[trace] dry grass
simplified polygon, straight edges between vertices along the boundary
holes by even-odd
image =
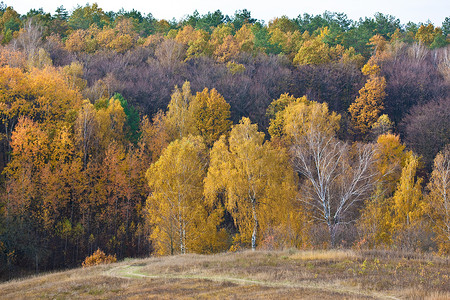
[[[402,255],[392,252],[361,252],[332,250],[328,251],[305,251],[290,250],[281,252],[247,251],[236,253],[226,253],[208,256],[191,254],[182,256],[164,257],[157,257],[140,260],[129,260],[114,264],[54,273],[0,284],[0,299],[6,299],[138,299],[315,299],[319,298],[326,299],[450,299],[450,277],[449,259],[415,254]]]
[[[309,251],[305,251],[297,252],[290,256],[291,259],[310,260],[336,260],[353,259],[357,257],[357,256],[354,251],[348,250],[311,250]]]

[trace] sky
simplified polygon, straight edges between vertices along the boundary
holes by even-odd
[[[281,0],[269,1],[247,0],[224,0],[220,1],[204,0],[132,0],[125,1],[113,0],[96,0],[88,3],[97,3],[105,11],[117,11],[123,8],[127,11],[134,9],[144,14],[151,13],[156,19],[179,20],[186,16],[192,14],[196,8],[201,15],[219,9],[226,15],[233,15],[236,10],[248,9],[254,19],[263,20],[267,23],[274,18],[285,15],[291,18],[295,18],[300,14],[306,13],[315,15],[321,14],[325,11],[345,13],[349,18],[356,21],[361,17],[372,17],[377,12],[392,15],[400,19],[401,23],[405,24],[410,21],[417,23],[426,23],[430,20],[435,26],[440,26],[446,17],[450,17],[450,0],[377,0],[373,1],[341,0]],[[46,12],[54,13],[57,7],[63,5],[70,13],[78,4],[84,6],[89,1],[71,0],[0,0],[11,6],[21,14],[25,14],[32,8],[36,9],[41,8]]]

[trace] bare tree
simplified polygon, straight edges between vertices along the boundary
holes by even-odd
[[[171,73],[175,71],[180,64],[182,64],[184,58],[185,52],[183,45],[179,43],[174,40],[166,39],[161,44],[156,47],[155,51],[155,55],[158,61],[163,67],[167,68],[167,71]]]
[[[86,101],[81,109],[75,124],[76,138],[82,150],[83,154],[83,164],[84,168],[86,168],[88,161],[89,156],[91,155],[95,145],[97,144],[95,133],[97,129],[97,122],[95,116],[95,109],[92,104]]]
[[[376,172],[374,168],[374,156],[375,148],[373,144],[357,144],[352,147],[336,139],[334,135],[328,134],[312,126],[305,134],[295,136],[291,150],[294,168],[304,179],[302,186],[304,194],[301,200],[312,209],[314,218],[328,227],[332,247],[336,245],[336,234],[339,226],[351,223],[356,220],[359,205],[372,190],[376,181]]]
[[[22,49],[23,49],[26,54],[30,57],[34,56],[42,45],[42,38],[43,28],[32,18],[25,23],[23,30],[20,31],[20,35],[18,37],[14,42],[15,46],[16,44]]]
[[[448,253],[450,252],[450,175],[450,143],[444,147],[444,149],[435,157],[433,171],[431,175],[431,179],[428,185],[428,190],[430,191],[427,197],[427,212],[433,224],[435,235],[435,239],[439,246],[441,252]]]

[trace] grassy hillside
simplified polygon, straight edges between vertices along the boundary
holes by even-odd
[[[446,299],[450,299],[450,270],[449,259],[415,254],[401,254],[393,252],[314,251],[303,251],[291,250],[280,252],[249,251],[206,256],[200,255],[190,255],[127,260],[118,263],[49,274],[4,283],[0,285],[0,299],[28,299],[32,298],[71,299],[77,298],[96,299],[175,299],[299,299]]]

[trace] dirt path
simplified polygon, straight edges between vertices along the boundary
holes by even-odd
[[[219,282],[228,282],[243,285],[256,285],[268,287],[287,288],[293,288],[312,289],[334,293],[340,293],[350,295],[356,297],[360,296],[369,297],[377,299],[393,299],[398,300],[400,299],[390,295],[383,294],[376,292],[369,292],[354,288],[335,284],[317,283],[308,282],[302,283],[285,282],[263,281],[244,278],[216,275],[212,275],[206,276],[198,274],[146,274],[142,272],[143,266],[132,265],[121,265],[105,271],[104,275],[112,277],[127,279],[131,280],[136,279],[148,278],[152,279],[194,279],[207,280]]]

